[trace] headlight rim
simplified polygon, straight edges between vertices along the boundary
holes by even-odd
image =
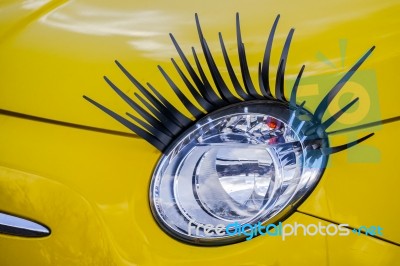
[[[265,112],[254,112],[252,111],[261,105],[265,108],[265,106],[271,105],[273,110],[275,107],[284,108],[289,116],[301,113],[311,118],[307,123],[317,126],[320,123],[313,117],[312,113],[302,107],[293,108],[288,104],[274,100],[252,100],[229,105],[221,108],[210,113],[197,121],[195,121],[169,145],[161,156],[157,164],[153,170],[151,181],[149,185],[149,204],[153,217],[160,228],[171,237],[183,243],[198,246],[220,246],[238,243],[245,241],[246,236],[242,236],[218,237],[209,238],[188,236],[178,233],[162,218],[156,206],[154,198],[154,185],[157,179],[162,178],[155,175],[159,169],[160,165],[164,162],[163,158],[168,157],[173,150],[187,137],[194,134],[206,122],[219,115],[234,108],[246,106],[248,113],[254,113],[265,114]],[[277,213],[261,223],[267,224],[282,222],[292,215],[297,209],[312,192],[315,188],[322,177],[328,161],[329,155],[321,155],[323,158],[323,167],[318,169],[318,173],[311,185],[307,180],[308,187],[304,193],[299,196],[299,190],[295,193],[290,201],[291,203],[287,205]],[[325,131],[315,131],[315,134],[319,134],[318,138],[322,139],[322,146],[329,147],[328,138]],[[306,140],[317,136],[305,136],[304,132],[308,128],[303,126],[301,136]],[[288,124],[288,119],[283,121]],[[275,116],[269,113],[265,115]],[[277,118],[282,120],[282,117]],[[220,115],[219,118],[224,117]]]

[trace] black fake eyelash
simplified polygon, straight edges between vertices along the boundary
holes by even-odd
[[[275,99],[271,92],[269,73],[270,58],[274,36],[280,16],[277,16],[271,29],[265,49],[263,60],[258,66],[258,81],[261,94],[257,92],[249,71],[245,49],[241,35],[239,14],[236,13],[236,24],[237,46],[242,79],[244,88],[240,83],[230,61],[221,33],[219,33],[219,39],[226,67],[234,89],[241,99],[233,95],[218,69],[208,45],[203,35],[197,13],[195,19],[202,50],[218,94],[214,90],[204,71],[194,48],[192,46],[192,52],[199,76],[189,61],[172,34],[169,35],[192,81],[192,83],[173,58],[171,60],[178,74],[196,101],[207,112],[205,113],[194,105],[179,88],[161,66],[157,66],[171,88],[187,109],[197,120],[209,113],[222,107],[239,102],[261,99],[278,101],[287,103],[295,112],[301,109],[305,102],[300,105],[296,105],[296,94],[305,66],[303,65],[294,83],[289,102],[284,96],[285,69],[294,29],[289,30],[281,55],[277,72],[275,86]],[[155,88],[147,82],[148,89],[133,77],[121,63],[115,61],[118,67],[133,84],[137,87],[144,97],[134,92],[137,100],[132,99],[124,93],[111,81],[107,77],[103,78],[115,92],[140,115],[141,119],[129,113],[125,114],[142,127],[140,127],[123,117],[88,97],[82,96],[87,100],[144,139],[158,149],[163,152],[174,139],[194,122],[183,114],[176,108]],[[344,85],[372,52],[376,46],[372,46],[324,97],[316,109],[314,116],[320,123],[317,127],[309,128],[307,134],[312,134],[319,126],[325,130],[331,125],[345,112],[358,101],[358,97],[352,101],[323,123],[322,118],[332,100]],[[373,133],[349,143],[335,147],[325,148],[321,153],[330,154],[347,149],[371,137]],[[141,102],[149,111],[141,107],[136,101]]]

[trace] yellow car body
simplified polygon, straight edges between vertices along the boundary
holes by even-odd
[[[400,172],[397,165],[400,129],[399,123],[400,76],[398,72],[400,59],[400,3],[396,1],[260,1],[221,2],[215,1],[119,1],[101,2],[84,0],[77,1],[2,1],[0,7],[0,211],[42,223],[51,229],[51,235],[40,238],[29,238],[0,234],[0,265],[258,265],[397,265],[400,260],[399,196]],[[85,101],[81,95],[92,96],[119,113],[126,113],[127,105],[108,88],[102,77],[106,74],[128,94],[138,91],[115,66],[114,60],[118,59],[142,82],[150,81],[184,113],[190,116],[180,101],[167,86],[156,67],[161,64],[172,75],[176,75],[169,59],[178,55],[168,36],[170,32],[178,39],[182,48],[189,53],[192,46],[199,46],[193,15],[199,13],[203,29],[218,64],[224,65],[217,34],[223,32],[229,53],[235,53],[235,12],[240,12],[243,36],[252,76],[256,74],[258,61],[262,58],[269,30],[276,15],[282,15],[274,45],[276,52],[282,47],[287,33],[292,26],[296,29],[286,69],[289,78],[293,80],[302,64],[306,65],[304,76],[317,82],[302,85],[299,90],[300,96],[322,98],[324,94],[318,82],[327,76],[340,78],[366,50],[375,45],[374,54],[359,68],[362,73],[373,73],[375,83],[349,84],[348,89],[361,92],[359,110],[350,114],[342,122],[348,126],[372,123],[368,128],[340,131],[329,136],[332,145],[342,144],[374,131],[374,136],[358,146],[330,157],[328,166],[314,191],[286,221],[290,223],[346,223],[352,228],[380,225],[383,229],[383,236],[378,238],[365,235],[333,236],[299,236],[288,238],[258,237],[249,241],[218,247],[202,247],[185,244],[170,237],[156,224],[149,206],[149,183],[161,153],[142,139]],[[373,123],[364,116],[372,107],[379,111],[379,117],[384,123]],[[279,51],[271,54],[273,65],[278,65]],[[369,92],[375,89],[377,94],[372,97]],[[307,108],[315,108],[311,100]]]

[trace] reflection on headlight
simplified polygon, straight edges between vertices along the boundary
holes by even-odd
[[[194,243],[206,244],[210,243],[215,244],[235,242],[240,240],[238,236],[211,234],[201,229],[194,235],[188,235],[188,222],[199,225],[227,225],[233,222],[256,224],[274,220],[288,214],[293,207],[313,186],[319,178],[321,169],[325,166],[326,159],[320,152],[316,154],[310,145],[325,146],[324,136],[310,138],[297,131],[297,126],[303,126],[304,122],[293,116],[293,112],[281,105],[272,103],[268,105],[263,102],[252,102],[233,106],[214,113],[201,120],[178,139],[163,156],[154,173],[151,188],[152,209],[158,221],[167,232],[180,239]],[[314,123],[309,121],[310,127]]]

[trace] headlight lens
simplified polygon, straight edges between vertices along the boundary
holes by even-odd
[[[226,226],[235,222],[242,224],[263,224],[275,222],[291,213],[294,208],[311,190],[318,180],[326,164],[326,157],[316,150],[316,147],[327,146],[326,137],[317,135],[305,136],[304,131],[315,124],[307,111],[292,111],[284,104],[266,101],[252,101],[227,107],[210,114],[199,121],[174,142],[162,157],[154,172],[150,190],[150,200],[153,213],[162,228],[178,239],[195,244],[208,245],[227,244],[243,240],[244,236],[226,234],[225,230],[204,230],[204,225],[209,224],[214,228],[218,225]]]

